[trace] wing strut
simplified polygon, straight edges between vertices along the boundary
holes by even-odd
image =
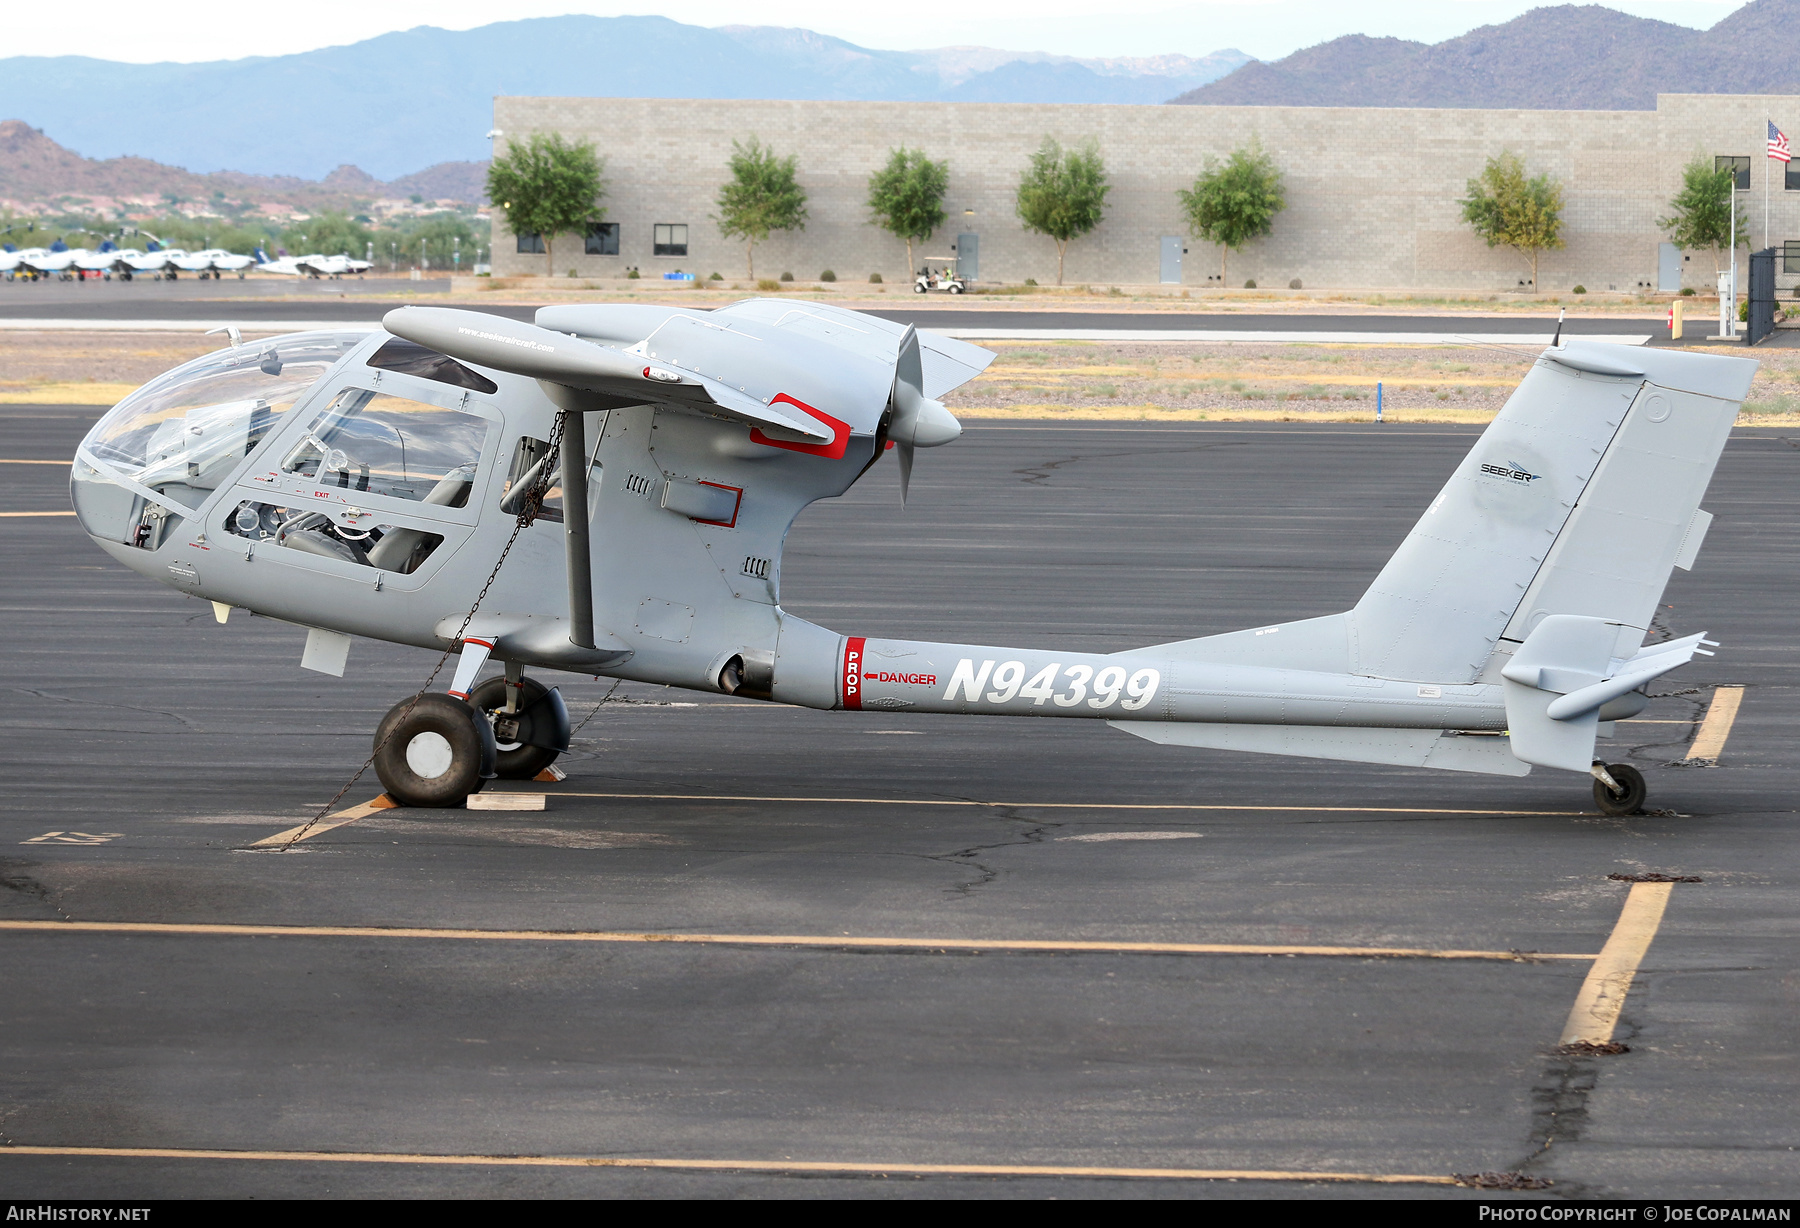
[[[585,436],[585,398],[581,392],[543,379],[539,385],[558,408],[563,426],[561,444],[561,472],[570,615],[569,639],[576,647],[595,649],[588,490],[588,454]]]

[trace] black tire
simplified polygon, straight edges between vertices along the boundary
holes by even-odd
[[[949,288],[949,292],[954,295],[958,295],[964,292],[961,284],[953,283]]]
[[[469,795],[482,789],[485,775],[492,774],[494,758],[491,730],[464,701],[433,691],[399,703],[385,716],[375,734],[375,769],[389,797],[405,806],[428,807],[461,806]]]
[[[508,718],[500,714],[506,703],[506,683],[503,677],[495,676],[481,683],[470,694],[470,706],[494,728],[497,750],[495,764],[497,776],[503,779],[530,780],[554,763],[562,752],[555,745],[545,746],[540,743],[562,741],[566,747],[568,732],[568,718],[559,693],[529,677],[524,677],[516,715],[517,728],[506,730],[507,736],[502,738],[500,723]]]
[[[913,287],[915,292],[922,294],[927,292],[927,287],[919,283],[915,282]]]
[[[1631,766],[1623,764],[1607,765],[1607,771],[1621,787],[1621,791],[1616,793],[1597,778],[1594,782],[1594,796],[1599,809],[1608,815],[1621,816],[1633,815],[1641,810],[1647,795],[1647,786],[1640,772]]]

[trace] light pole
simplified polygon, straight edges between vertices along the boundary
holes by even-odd
[[[460,273],[460,236],[453,236],[453,273]]]
[[[1728,190],[1728,206],[1730,213],[1730,259],[1727,286],[1721,297],[1721,336],[1731,338],[1736,336],[1736,227],[1736,167],[1732,165]]]

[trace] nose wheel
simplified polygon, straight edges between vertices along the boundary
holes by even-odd
[[[1625,816],[1639,813],[1647,797],[1647,785],[1639,770],[1625,764],[1607,765],[1595,762],[1592,771],[1595,778],[1593,788],[1596,804],[1603,813],[1616,816]]]
[[[406,807],[458,807],[496,773],[497,748],[491,726],[466,702],[444,693],[427,692],[397,704],[385,717],[376,730],[374,768],[388,796]]]
[[[470,691],[469,705],[486,720],[497,745],[496,772],[501,779],[532,779],[551,765],[569,745],[570,725],[566,707],[559,692],[528,677],[520,677],[515,685],[503,677],[491,677]],[[511,713],[506,711],[509,689],[517,695]]]

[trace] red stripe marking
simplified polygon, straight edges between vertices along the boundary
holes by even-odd
[[[865,655],[866,638],[861,637],[851,637],[846,640],[841,678],[842,706],[845,710],[862,710],[862,666]]]
[[[848,424],[782,392],[773,397],[770,404],[785,403],[793,406],[832,428],[834,435],[829,443],[817,444],[792,442],[770,438],[759,428],[752,428],[751,438],[754,442],[768,446],[835,459],[842,459],[846,452],[851,430]]]

